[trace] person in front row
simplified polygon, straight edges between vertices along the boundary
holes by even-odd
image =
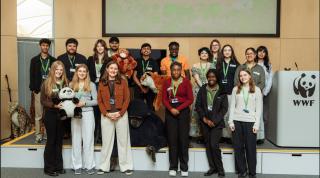
[[[42,105],[44,109],[44,122],[45,128],[47,132],[47,141],[45,146],[44,155],[44,174],[51,176],[58,176],[58,174],[65,174],[66,172],[63,168],[63,164],[62,149],[64,128],[61,119],[60,121],[59,109],[62,108],[62,104],[55,105],[53,102],[53,98],[58,98],[59,91],[64,87],[68,86],[68,81],[66,76],[65,67],[61,61],[56,61],[52,65],[47,78],[42,85],[41,90],[40,100]]]
[[[98,89],[98,103],[101,113],[102,144],[101,155],[100,160],[101,160],[97,174],[103,174],[110,171],[110,159],[114,143],[115,131],[117,135],[117,141],[119,160],[120,171],[125,173],[127,175],[131,175],[133,172],[133,165],[131,148],[128,118],[127,109],[129,104],[130,96],[128,85],[126,80],[121,77],[117,63],[114,61],[110,61],[106,66],[106,71],[102,77]]]
[[[200,89],[197,96],[196,103],[196,110],[198,113],[204,136],[206,145],[206,151],[207,157],[209,164],[210,169],[203,176],[210,176],[215,173],[218,173],[218,177],[224,177],[225,174],[222,162],[221,151],[219,147],[219,142],[222,135],[222,130],[225,126],[224,120],[224,116],[228,110],[228,100],[226,94],[221,92],[221,88],[219,87],[218,80],[219,80],[217,71],[213,69],[209,69],[206,75],[207,80],[208,84],[203,85]]]
[[[93,107],[97,105],[97,94],[96,87],[94,83],[90,81],[89,72],[88,67],[84,64],[79,64],[76,68],[75,74],[71,83],[70,82],[70,87],[75,91],[75,95],[79,100],[78,107],[82,107],[82,119],[74,118],[71,119],[72,146],[71,152],[72,152],[71,159],[72,157],[72,166],[75,174],[81,174],[83,169],[85,169],[87,174],[95,174],[94,141],[94,136],[95,120],[94,116]]]
[[[180,62],[174,61],[170,66],[171,74],[171,78],[163,82],[162,97],[163,103],[166,109],[165,114],[165,119],[167,132],[169,152],[169,176],[176,176],[178,168],[178,162],[180,161],[181,176],[186,177],[188,176],[188,157],[189,159],[188,151],[189,141],[190,119],[190,110],[189,106],[193,103],[193,97],[192,88],[190,80],[182,77],[182,66]]]
[[[247,177],[247,164],[249,171],[249,177],[256,178],[256,165],[257,161],[256,154],[256,140],[257,134],[260,124],[260,120],[262,112],[262,103],[263,103],[261,90],[254,84],[253,78],[250,69],[240,69],[238,76],[239,79],[237,85],[233,89],[231,99],[230,107],[229,126],[232,132],[233,142],[233,146],[235,154],[235,162],[238,173],[238,177]]]

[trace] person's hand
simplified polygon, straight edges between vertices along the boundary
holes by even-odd
[[[229,126],[232,132],[235,131],[235,126],[233,125],[231,125]]]
[[[210,120],[208,120],[208,126],[212,128],[213,127],[215,126],[214,122]]]
[[[208,125],[208,119],[205,117],[203,117],[203,122]]]
[[[83,101],[79,101],[78,105],[77,103],[76,106],[77,107],[81,107],[85,106],[85,102]]]
[[[169,111],[173,114],[172,115],[176,116],[180,113],[179,110],[178,110],[174,108],[173,108]]]
[[[55,108],[60,109],[63,107],[62,102],[58,103],[60,104],[54,105]]]
[[[114,112],[114,120],[116,120],[120,119],[121,115],[120,116],[120,112],[116,112],[115,114]]]
[[[259,130],[253,127],[252,131],[254,131],[252,132],[256,134],[258,131]]]
[[[148,92],[148,88],[144,87],[145,86],[140,85],[140,89],[142,93],[147,93]]]

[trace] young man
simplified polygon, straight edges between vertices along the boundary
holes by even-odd
[[[81,54],[77,53],[77,51],[78,41],[74,38],[68,38],[65,44],[66,46],[66,53],[63,54],[57,57],[57,60],[60,60],[64,64],[68,80],[71,81],[73,76],[75,72],[75,68],[80,64],[86,64],[87,62],[87,61],[86,57]]]
[[[78,41],[74,38],[68,38],[65,44],[66,48],[66,53],[63,54],[57,57],[57,60],[59,60],[64,64],[65,68],[65,70],[68,81],[72,81],[73,76],[75,72],[76,66],[78,66],[80,64],[87,64],[87,60],[86,57],[81,54],[77,53],[77,51]],[[71,130],[71,121],[72,120],[68,119],[64,121],[63,121],[65,129],[65,133],[64,138],[66,139],[70,138]]]
[[[171,76],[170,67],[171,63],[175,61],[176,61],[182,64],[182,76],[185,77],[190,80],[190,73],[187,61],[188,61],[187,58],[181,55],[177,55],[179,54],[179,43],[174,41],[175,42],[170,42],[169,47],[169,52],[170,52],[169,56],[166,57],[161,60],[161,73],[164,75]]]
[[[151,51],[151,45],[148,43],[144,43],[143,45],[142,43],[140,54],[141,52],[141,58],[136,59],[137,63],[137,67],[135,69],[133,76],[134,81],[136,84],[134,90],[134,96],[137,100],[138,99],[146,100],[146,102],[149,108],[150,109],[154,110],[153,107],[153,101],[156,95],[154,94],[152,90],[148,88],[141,85],[140,80],[142,76],[143,76],[145,72],[150,72],[158,74],[159,70],[159,69],[158,65],[156,61],[150,57]]]
[[[30,68],[30,82],[29,86],[31,93],[32,91],[32,96],[34,99],[35,121],[35,143],[39,143],[43,140],[41,139],[46,139],[42,132],[41,131],[41,125],[43,110],[42,112],[42,107],[40,101],[40,91],[42,82],[47,78],[50,68],[51,65],[56,59],[49,54],[49,50],[51,43],[52,42],[48,39],[44,38],[39,41],[40,52],[41,53],[31,59]]]
[[[111,57],[118,52],[118,51],[120,44],[119,44],[120,42],[118,37],[110,37],[109,42],[110,49],[108,49],[108,57]]]

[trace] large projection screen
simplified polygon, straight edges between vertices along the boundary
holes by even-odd
[[[102,30],[103,36],[169,36],[229,36],[262,37],[280,37],[280,0],[102,0]]]

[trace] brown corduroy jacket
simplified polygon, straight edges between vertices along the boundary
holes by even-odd
[[[130,94],[128,86],[127,81],[123,79],[121,79],[121,82],[115,82],[114,88],[115,87],[114,91],[115,99],[115,106],[119,111],[121,116],[123,116],[127,110],[130,100]],[[98,93],[98,103],[101,113],[105,116],[111,108],[110,101],[110,91],[108,85],[108,83],[105,83],[101,81],[99,82]]]

